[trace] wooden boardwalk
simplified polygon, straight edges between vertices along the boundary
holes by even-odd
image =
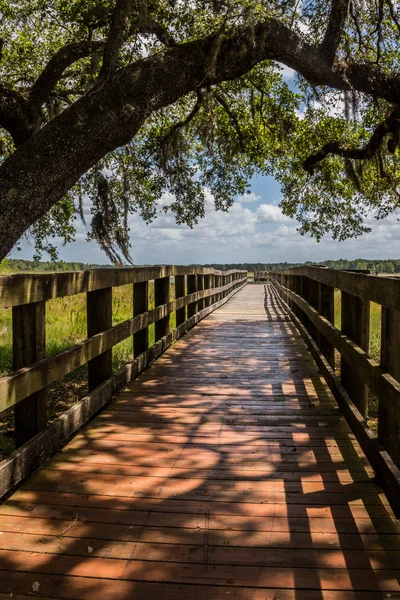
[[[223,600],[338,600],[400,598],[400,529],[370,468],[303,343],[274,298],[262,284],[247,287],[181,339],[128,387],[116,400],[0,508],[0,599],[33,597],[93,600]]]

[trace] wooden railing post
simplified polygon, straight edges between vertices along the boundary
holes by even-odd
[[[297,275],[293,275],[293,290],[297,295],[302,296],[302,285],[301,276]],[[301,320],[302,311],[301,310],[294,301],[293,304],[293,308],[292,306],[293,311],[297,317]]]
[[[198,291],[200,291],[204,290],[204,275],[198,275],[197,277],[197,281]],[[200,312],[203,308],[204,310],[205,304],[204,299],[200,299],[198,303],[198,309]]]
[[[291,291],[295,291],[295,275],[293,274],[289,274],[288,281],[288,286]],[[289,305],[292,310],[295,311],[296,306],[293,300],[290,299],[289,301]]]
[[[27,366],[45,357],[46,345],[45,301],[13,307],[12,308],[13,356],[13,369],[17,370]],[[14,406],[15,437],[16,447],[19,447],[43,430],[47,425],[47,390],[42,390],[29,396]]]
[[[309,292],[308,294],[309,286],[309,278],[305,276],[301,276],[301,297],[308,302],[309,302]],[[309,332],[310,325],[310,321],[307,315],[303,313],[302,312],[301,320],[303,324]]]
[[[368,352],[369,346],[370,311],[370,302],[362,300],[360,297],[342,291],[341,296],[342,300],[341,307],[342,332],[365,351]],[[344,387],[362,415],[365,419],[368,414],[368,391],[366,386],[361,378],[355,374],[351,366],[343,357],[341,360],[341,381]]]
[[[112,287],[102,289],[93,291],[87,293],[87,329],[88,337],[90,337],[112,327]],[[112,373],[112,349],[109,349],[88,362],[88,384],[89,392],[92,391],[110,377]]]
[[[334,324],[334,313],[335,309],[334,302],[334,287],[321,283],[320,286],[321,310],[320,309],[321,315],[325,317],[330,323]],[[335,358],[333,345],[323,336],[321,336],[321,350],[323,354],[332,368],[335,369]]]
[[[133,301],[134,299],[133,316],[135,316],[147,312],[149,304],[148,297],[148,281],[144,281],[142,282],[138,282],[133,285]],[[144,352],[148,350],[148,326],[140,331],[134,334],[133,347],[135,358]]]
[[[308,278],[308,301],[310,305],[320,313],[321,313],[321,290],[320,283],[312,278]],[[321,335],[317,328],[311,323],[309,323],[308,329],[314,340],[319,348],[321,348]]]
[[[188,275],[187,278],[187,291],[188,295],[197,292],[197,285],[198,281],[196,275]],[[196,314],[198,310],[198,304],[197,302],[193,302],[188,305],[188,318],[189,318]]]
[[[210,292],[213,286],[213,276],[211,275],[206,275],[205,278],[205,289],[209,292]],[[207,296],[209,297],[205,298],[205,307],[209,307],[212,303],[212,296]]]
[[[219,288],[222,286],[222,279],[220,275],[217,275],[215,279],[216,283],[216,287]],[[220,292],[218,292],[215,297],[215,302],[217,302],[221,300],[221,296],[222,297]]]
[[[159,279],[155,279],[154,284],[154,295],[155,307],[166,304],[170,301],[170,277],[164,277]],[[155,341],[159,340],[167,334],[170,330],[170,315],[168,315],[163,318],[155,322]]]
[[[175,277],[175,298],[177,299],[185,296],[185,275],[180,275]],[[178,326],[185,322],[186,318],[186,306],[176,310],[176,326]]]
[[[400,311],[392,310],[382,306],[381,353],[381,366],[386,370],[398,381],[400,381]],[[384,406],[382,402],[379,402],[378,413],[378,437],[398,467],[400,467],[400,432],[399,407],[397,411]]]

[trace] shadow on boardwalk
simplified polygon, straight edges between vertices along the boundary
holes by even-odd
[[[179,598],[201,600],[232,598],[236,600],[334,600],[400,598],[399,576],[400,552],[398,528],[385,498],[374,482],[372,471],[345,423],[301,340],[289,324],[278,318],[278,309],[259,286],[247,287],[233,301],[182,339],[129,387],[121,396],[0,508],[0,598],[38,596],[46,598],[172,600]],[[240,306],[248,322],[239,321]]]

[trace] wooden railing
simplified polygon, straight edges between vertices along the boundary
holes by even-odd
[[[255,271],[254,274],[254,278],[253,283],[262,283],[266,281],[267,281],[269,274],[267,271]]]
[[[399,472],[394,466],[400,467],[400,279],[370,275],[358,272],[341,271],[320,267],[308,266],[279,271],[271,271],[269,275],[277,293],[290,312],[293,319],[309,342],[309,346],[333,391],[354,432],[386,486],[388,493],[397,494],[396,505],[400,507],[399,487],[400,483]],[[381,324],[380,361],[374,360],[369,354],[370,332],[370,302],[381,305]],[[365,421],[368,415],[368,401],[372,396],[378,401],[378,440]],[[341,328],[335,327],[335,289],[340,291]],[[335,361],[335,349],[341,358]]]
[[[14,459],[12,480],[2,486],[0,468],[0,494],[46,457],[60,442],[60,437],[65,439],[127,383],[177,339],[202,319],[221,305],[246,284],[247,272],[171,266],[113,269],[39,275],[20,275],[0,277],[0,309],[12,306],[13,362],[14,373],[0,379],[0,412],[14,406],[16,447],[24,445],[18,470]],[[87,295],[87,339],[62,352],[46,358],[46,300],[79,294],[83,292]],[[51,435],[47,433],[47,410],[46,389],[51,383],[88,363],[88,379],[89,395],[69,411],[62,423],[54,427]],[[112,288],[132,283],[133,301],[133,317],[112,327]],[[133,350],[134,360],[113,377],[112,372],[112,347],[133,335]],[[154,307],[149,311],[149,283],[154,280]],[[149,347],[149,326],[155,323],[155,343]],[[174,312],[176,325],[171,331],[170,318]],[[39,439],[35,447],[25,443]]]

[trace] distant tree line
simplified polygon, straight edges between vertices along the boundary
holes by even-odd
[[[329,260],[317,263],[309,261],[302,263],[291,263],[287,262],[275,263],[240,263],[222,264],[218,263],[202,265],[206,267],[212,267],[219,270],[241,269],[249,271],[269,271],[285,269],[306,265],[317,265],[324,266],[335,269],[349,269],[362,270],[369,269],[374,272],[391,274],[400,273],[400,259],[380,259],[372,260],[359,258],[354,260],[341,259],[335,260]],[[201,265],[192,265],[196,267]]]
[[[304,264],[309,265],[316,264],[336,269],[353,269],[360,270],[369,269],[374,272],[391,274],[400,273],[400,259],[375,260],[361,259],[351,260],[342,259],[334,260],[330,260],[318,263],[314,263],[310,261],[303,263],[291,263],[287,262],[275,263],[237,263],[223,264],[219,263],[205,264],[201,265],[197,264],[190,266],[196,266],[211,267],[220,270],[242,269],[252,272],[257,271],[268,271],[284,269],[300,266]],[[80,262],[68,262],[62,261],[52,262],[36,261],[21,259],[4,259],[0,264],[0,273],[33,272],[47,272],[84,270],[104,268],[115,268],[114,265],[89,264]]]
[[[49,261],[49,262],[19,259],[5,259],[0,262],[0,273],[5,274],[10,273],[31,271],[36,272],[72,271],[96,269],[101,268],[113,268],[113,265],[88,264],[80,262],[67,262],[61,261],[53,262]]]

